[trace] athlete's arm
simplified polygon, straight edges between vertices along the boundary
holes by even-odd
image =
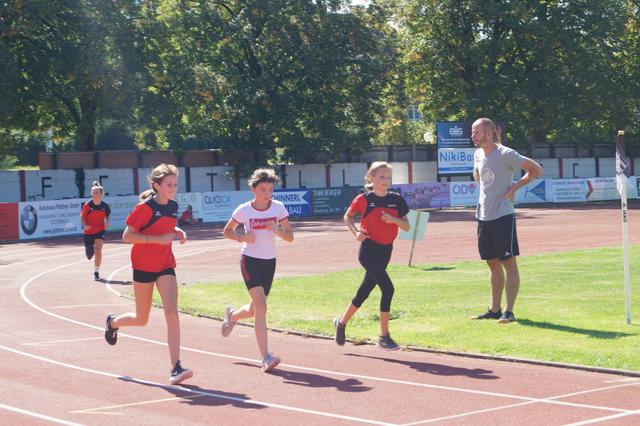
[[[386,212],[383,212],[381,218],[385,223],[392,223],[398,226],[401,230],[405,231],[405,232],[409,230],[410,226],[409,222],[406,216],[401,217],[401,218],[393,216]]]
[[[281,238],[286,241],[291,242],[293,241],[294,237],[288,217],[283,219],[278,223],[274,223],[273,232]]]
[[[139,232],[135,229],[127,225],[123,233],[123,237],[122,238],[125,243],[136,244],[156,244],[167,245],[171,243],[175,237],[174,233],[159,235],[151,235],[143,234]]]
[[[355,215],[352,211],[350,206],[343,218],[348,228],[357,240],[362,241],[369,237],[364,232],[358,231],[355,225]]]
[[[252,243],[255,241],[255,235],[251,232],[244,234],[240,234],[236,232],[236,229],[239,224],[234,218],[230,218],[223,230],[223,236],[228,239],[239,242],[243,242]]]
[[[177,226],[174,229],[174,231],[175,237],[179,239],[181,244],[183,244],[185,243],[187,239],[187,233]]]
[[[521,168],[526,171],[525,175],[524,175],[515,183],[511,186],[507,192],[502,198],[513,201],[514,200],[515,192],[522,187],[523,187],[542,174],[543,169],[541,165],[531,159],[527,158],[525,162],[522,164]]]

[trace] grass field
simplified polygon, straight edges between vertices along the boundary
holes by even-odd
[[[396,265],[388,267],[396,288],[392,309],[391,333],[398,343],[404,345],[534,359],[640,371],[640,279],[640,247],[632,247],[632,306],[635,310],[635,322],[631,326],[625,323],[624,292],[621,248],[610,248],[520,257],[521,289],[515,311],[518,322],[504,325],[491,321],[470,321],[469,316],[485,311],[489,301],[488,271],[484,263],[477,261],[443,264],[419,265],[413,268]],[[347,306],[363,275],[361,269],[321,275],[285,278],[276,278],[269,302],[269,327],[328,335],[333,335],[331,320]],[[180,308],[188,313],[220,317],[226,304],[239,306],[249,299],[243,283],[185,285],[180,287]],[[358,342],[374,339],[378,334],[379,291],[377,288],[347,327],[347,337]]]

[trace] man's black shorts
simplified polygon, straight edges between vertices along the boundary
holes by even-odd
[[[176,276],[174,268],[168,268],[164,270],[159,272],[150,272],[133,269],[133,281],[140,283],[154,283],[160,276],[167,275],[171,275]]]
[[[478,238],[478,248],[481,259],[486,260],[494,259],[505,260],[511,257],[519,255],[519,251],[516,228],[515,214],[511,214],[491,221],[482,221],[478,220],[478,226],[477,230]]]
[[[241,269],[243,278],[248,289],[260,286],[264,288],[265,295],[269,294],[272,284],[276,267],[276,259],[263,259],[242,255],[241,262]]]

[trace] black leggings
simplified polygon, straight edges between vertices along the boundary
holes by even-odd
[[[380,244],[366,238],[362,243],[359,252],[359,261],[366,271],[365,276],[352,302],[358,309],[368,297],[376,285],[380,287],[382,294],[380,304],[380,312],[389,312],[394,292],[394,286],[386,270],[386,268],[390,260],[393,246]]]

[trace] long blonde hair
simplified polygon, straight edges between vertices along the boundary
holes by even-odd
[[[364,188],[370,191],[373,190],[373,184],[370,177],[375,175],[378,170],[382,168],[387,168],[392,170],[392,166],[386,162],[382,161],[374,161],[370,166],[364,178],[365,183]]]
[[[163,163],[153,168],[148,177],[148,181],[151,188],[144,191],[140,194],[140,200],[142,201],[156,194],[156,192],[153,183],[160,185],[166,176],[178,176],[178,168],[171,164],[167,164]]]

